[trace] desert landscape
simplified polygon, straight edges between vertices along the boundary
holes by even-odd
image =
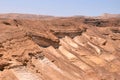
[[[93,17],[83,16],[60,17],[42,15],[26,14],[15,14],[10,13],[12,14],[0,14],[0,80],[120,80],[120,14],[104,14],[100,16]]]

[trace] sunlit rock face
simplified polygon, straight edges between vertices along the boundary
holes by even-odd
[[[112,18],[108,19],[102,18],[97,18],[77,17],[58,17],[46,16],[42,17],[42,16],[31,15],[23,14],[25,15],[19,14],[14,14],[4,15],[3,13],[2,17],[0,14],[0,80],[119,80],[120,78],[120,23],[120,18]]]

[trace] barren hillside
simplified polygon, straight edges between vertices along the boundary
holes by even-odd
[[[21,14],[21,16],[17,14],[12,14],[6,15],[2,14],[1,16],[0,14],[0,80],[120,80],[120,18],[111,18],[107,19],[103,18],[99,19],[82,17],[53,17],[49,16],[39,17],[35,15],[33,16],[34,15]]]

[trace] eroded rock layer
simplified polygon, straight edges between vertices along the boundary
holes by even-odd
[[[99,19],[95,19],[79,17],[80,18],[74,17],[69,18],[57,18],[47,19],[49,18],[42,20],[41,18],[40,20],[36,19],[30,20],[32,19],[9,19],[5,18],[5,19],[1,18],[0,21],[0,80],[119,80],[120,78],[120,28],[119,19],[113,19],[111,20],[115,22],[114,23],[110,24],[110,19]],[[95,23],[98,22],[100,23]]]

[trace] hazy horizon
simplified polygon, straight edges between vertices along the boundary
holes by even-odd
[[[35,1],[31,0],[24,0],[26,1],[20,0],[21,1],[13,0],[3,0],[5,1],[0,1],[0,14],[7,13],[14,13],[31,14],[45,15],[56,16],[75,16],[79,15],[90,16],[98,16],[105,13],[116,14],[120,14],[120,4],[119,6],[120,0],[99,0],[101,1],[95,0],[90,0],[92,1],[84,0],[78,0],[74,1],[72,0],[68,0],[62,1],[64,0],[59,1],[61,0],[56,0],[52,1],[46,0],[42,1],[44,0]]]

